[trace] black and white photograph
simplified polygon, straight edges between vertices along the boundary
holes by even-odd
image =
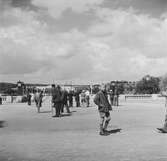
[[[167,161],[167,43],[167,0],[0,0],[0,161]]]

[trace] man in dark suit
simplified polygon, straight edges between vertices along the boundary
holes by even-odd
[[[75,95],[76,107],[80,107],[80,93],[77,89],[75,92]]]
[[[69,107],[72,107],[73,105],[73,91],[71,89],[68,94],[69,103]]]
[[[101,90],[95,95],[94,102],[98,107],[98,109],[100,117],[100,133],[98,134],[103,135],[108,135],[107,127],[109,123],[111,118],[110,117],[110,112],[108,111],[112,110],[112,108],[108,100],[107,94],[106,87],[103,83],[101,86]]]
[[[62,105],[62,95],[61,88],[59,85],[54,89],[52,91],[52,102],[53,102],[56,113],[55,114],[53,117],[60,117],[60,112]]]

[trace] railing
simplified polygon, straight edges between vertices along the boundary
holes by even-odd
[[[152,98],[152,95],[125,95],[125,100],[129,99],[127,98],[138,99],[148,99]]]

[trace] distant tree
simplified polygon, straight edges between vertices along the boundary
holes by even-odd
[[[154,94],[159,93],[160,89],[159,86],[160,82],[160,78],[147,75],[148,76],[143,77],[140,81],[137,82],[136,87],[136,93],[143,94]]]
[[[160,85],[160,89],[163,90],[167,87],[167,74],[165,74],[162,78],[161,76]]]

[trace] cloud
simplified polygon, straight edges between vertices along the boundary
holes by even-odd
[[[150,17],[144,14],[140,14],[132,9],[128,10],[118,9],[108,9],[95,6],[94,13],[96,18],[85,30],[78,30],[77,26],[72,29],[67,30],[63,32],[50,32],[50,24],[38,18],[42,13],[29,10],[24,10],[20,8],[14,8],[6,4],[6,6],[3,10],[3,14],[0,15],[0,72],[1,78],[15,80],[18,78],[24,81],[43,82],[51,82],[54,80],[67,81],[72,80],[78,82],[82,82],[105,81],[121,79],[127,80],[136,80],[146,74],[158,75],[162,75],[167,72],[166,67],[167,55],[166,57],[167,48],[166,44],[167,40],[167,20],[163,15],[160,19]],[[90,4],[87,0],[83,2],[73,1],[66,4],[64,1],[61,5],[65,5],[64,9],[60,11],[61,15],[65,9],[72,6],[74,11],[78,12],[87,10],[96,4],[100,3],[100,1],[92,1]],[[34,5],[43,6],[47,3],[45,7],[51,7],[47,9],[55,9],[56,1],[39,1],[33,1]],[[56,15],[60,16],[60,14],[53,14]]]
[[[139,14],[132,10],[123,10],[119,9],[115,10],[107,9],[101,9],[97,10],[97,16],[101,19],[93,23],[89,29],[88,34],[92,36],[98,43],[95,45],[94,43],[94,48],[98,48],[100,44],[105,44],[106,47],[97,52],[106,57],[105,59],[101,61],[103,65],[101,65],[102,70],[105,66],[106,73],[111,73],[111,76],[106,76],[106,79],[113,78],[120,78],[118,79],[130,78],[128,79],[138,78],[145,74],[162,75],[160,74],[166,71],[165,66],[163,60],[167,60],[166,51],[167,53],[167,46],[165,45],[167,41],[167,30],[166,26],[167,19],[160,19],[152,18],[147,15]],[[107,47],[107,52],[105,51]],[[107,61],[110,60],[110,62]]]
[[[66,10],[68,9],[72,9],[74,12],[81,13],[86,11],[90,11],[89,10],[94,8],[98,5],[102,3],[105,0],[83,0],[85,1],[81,0],[60,0],[62,1],[58,0],[32,0],[32,4],[39,7],[42,7],[48,10],[49,13],[52,17],[57,18],[61,17],[62,13]]]

